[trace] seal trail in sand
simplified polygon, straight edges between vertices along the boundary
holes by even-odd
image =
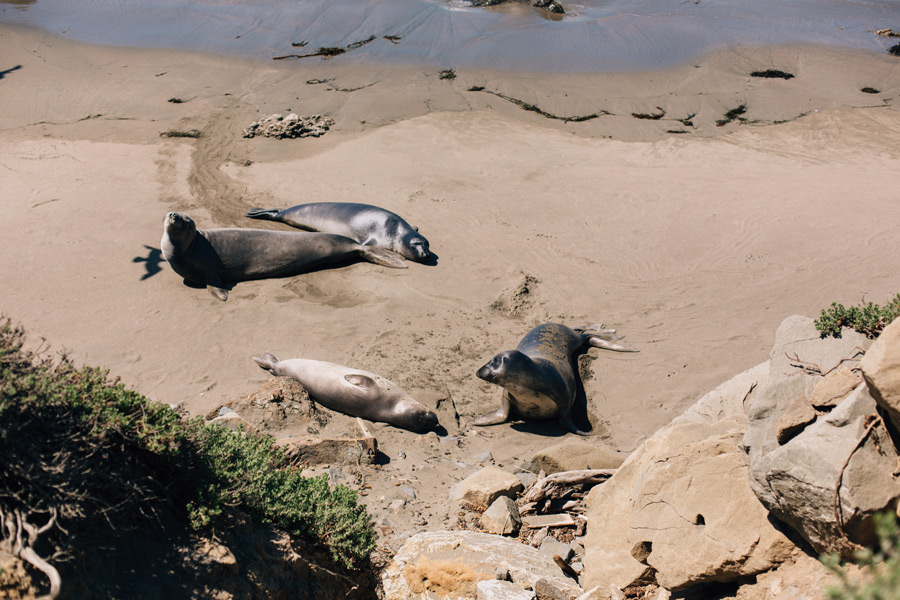
[[[558,418],[560,425],[572,432],[581,435],[591,434],[580,430],[574,422],[572,412],[578,393],[576,356],[587,345],[622,352],[632,351],[611,341],[623,338],[611,329],[602,329],[597,325],[571,329],[561,324],[545,323],[534,328],[523,337],[516,349],[499,353],[477,371],[477,377],[504,388],[499,409],[473,420],[473,424],[480,426],[500,424],[515,416],[532,419]]]
[[[292,377],[300,383],[317,402],[330,409],[350,415],[373,421],[386,423],[421,434],[439,427],[438,416],[411,397],[396,384],[378,375],[369,372],[327,362],[300,358],[281,360],[269,353],[251,357],[260,367],[276,375]]]
[[[193,220],[185,213],[170,212],[165,217],[161,248],[163,255],[174,271],[189,282],[206,286],[213,295],[224,301],[228,295],[227,286],[237,282],[256,279],[286,277],[314,270],[331,264],[355,260],[362,260],[393,268],[406,268],[403,257],[396,253],[386,249],[362,245],[347,237],[327,233],[283,232],[239,228],[198,230]]]
[[[300,229],[337,234],[351,238],[364,245],[381,247],[398,253],[410,260],[418,262],[428,261],[432,257],[427,239],[395,213],[372,205],[355,203],[320,202],[299,205],[286,209],[252,209],[245,215],[250,218],[281,222]]]

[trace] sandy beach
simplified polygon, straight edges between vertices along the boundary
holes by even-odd
[[[330,361],[380,373],[436,412],[455,442],[409,452],[418,435],[380,424],[371,427],[395,470],[431,452],[452,465],[419,478],[456,479],[468,474],[457,463],[489,450],[497,463],[514,465],[565,434],[555,425],[509,424],[478,430],[469,421],[498,406],[500,390],[475,378],[475,371],[500,350],[512,349],[530,328],[547,320],[573,326],[600,322],[621,332],[633,355],[591,350],[590,374],[584,381],[596,443],[624,454],[716,385],[766,359],[778,324],[792,314],[815,316],[831,303],[885,302],[897,294],[900,269],[896,224],[900,219],[900,59],[882,53],[817,46],[731,47],[667,70],[609,74],[558,74],[457,69],[454,78],[442,78],[440,68],[361,64],[332,59],[266,63],[197,53],[94,46],[15,26],[0,25],[0,233],[6,258],[0,265],[0,311],[79,363],[102,366],[147,397],[201,414],[257,389],[270,377],[249,359],[260,352]],[[239,283],[225,302],[183,283],[159,255],[163,216],[172,209],[189,213],[201,227],[287,228],[243,218],[249,207],[284,207],[314,201],[365,202],[399,213],[429,239],[438,263],[399,270],[363,263],[282,279]],[[268,114],[331,115],[336,125],[320,139],[242,139],[241,130]],[[432,527],[442,519],[434,486],[435,507],[422,513]],[[766,68],[791,73],[792,79],[751,77]],[[160,137],[161,132],[199,130],[200,138]]]

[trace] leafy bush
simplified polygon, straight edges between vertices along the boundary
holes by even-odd
[[[271,437],[234,432],[226,428],[205,426],[200,419],[186,420],[168,406],[150,401],[109,378],[106,371],[91,367],[77,368],[64,356],[57,361],[24,349],[25,331],[0,318],[0,541],[12,554],[32,556],[31,564],[49,575],[58,573],[50,563],[74,563],[87,553],[94,553],[112,538],[136,530],[151,531],[163,527],[224,528],[228,524],[222,517],[227,509],[236,509],[327,551],[336,564],[349,568],[363,567],[374,545],[374,533],[364,506],[358,505],[355,491],[340,485],[331,490],[325,477],[307,478],[291,467]]]
[[[900,313],[900,293],[885,306],[881,306],[870,302],[866,305],[845,308],[843,304],[833,303],[829,309],[823,309],[819,318],[815,319],[815,325],[823,337],[830,335],[841,337],[841,327],[849,327],[864,334],[868,337],[873,338],[877,337],[885,327],[893,321]]]
[[[822,563],[840,578],[840,587],[832,587],[827,590],[827,597],[832,600],[892,600],[900,598],[900,554],[898,554],[898,543],[900,543],[900,528],[897,523],[897,517],[892,513],[888,512],[875,515],[875,521],[879,542],[875,549],[865,549],[857,552],[854,561],[861,569],[861,577],[851,579],[846,570],[840,566],[838,555],[822,556]]]

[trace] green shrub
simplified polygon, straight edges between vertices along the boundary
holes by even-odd
[[[150,401],[109,378],[106,371],[90,367],[78,369],[64,356],[55,361],[24,349],[24,331],[0,318],[0,522],[10,516],[31,525],[46,525],[39,540],[29,542],[42,555],[60,563],[96,549],[111,537],[137,529],[152,530],[162,525],[196,529],[228,527],[223,517],[228,509],[238,509],[256,520],[272,524],[312,546],[325,549],[338,566],[361,568],[374,548],[375,535],[364,506],[358,505],[356,492],[340,484],[332,489],[324,477],[306,478],[288,462],[271,437],[235,432],[224,427],[204,425],[200,419],[184,420],[168,406]]]
[[[875,515],[876,530],[879,540],[876,548],[859,550],[852,561],[861,567],[861,576],[852,580],[845,569],[840,567],[838,555],[823,556],[821,560],[840,580],[840,587],[830,587],[827,591],[827,597],[832,600],[895,600],[900,598],[900,555],[897,548],[900,543],[900,528],[897,523],[897,518],[893,513],[889,512]]]
[[[873,303],[847,308],[843,304],[833,303],[829,309],[823,309],[819,318],[815,319],[815,325],[823,337],[830,335],[841,337],[841,327],[849,327],[871,338],[877,337],[885,327],[893,321],[900,313],[900,293],[885,306],[881,306]]]

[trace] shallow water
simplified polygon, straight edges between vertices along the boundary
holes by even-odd
[[[372,41],[339,57],[343,60],[435,65],[444,68],[474,66],[515,70],[608,72],[658,68],[683,63],[714,48],[738,44],[761,45],[807,43],[858,48],[882,52],[898,41],[874,36],[873,31],[887,26],[900,31],[900,0],[585,0],[565,4],[567,16],[550,20],[546,12],[520,5],[487,9],[469,7],[461,0],[77,0],[0,0],[0,22],[30,25],[85,42],[110,45],[188,49],[261,60],[281,55],[308,52],[321,47],[341,47],[376,36]],[[398,36],[393,42],[383,36]],[[306,41],[306,47],[291,46]]]

